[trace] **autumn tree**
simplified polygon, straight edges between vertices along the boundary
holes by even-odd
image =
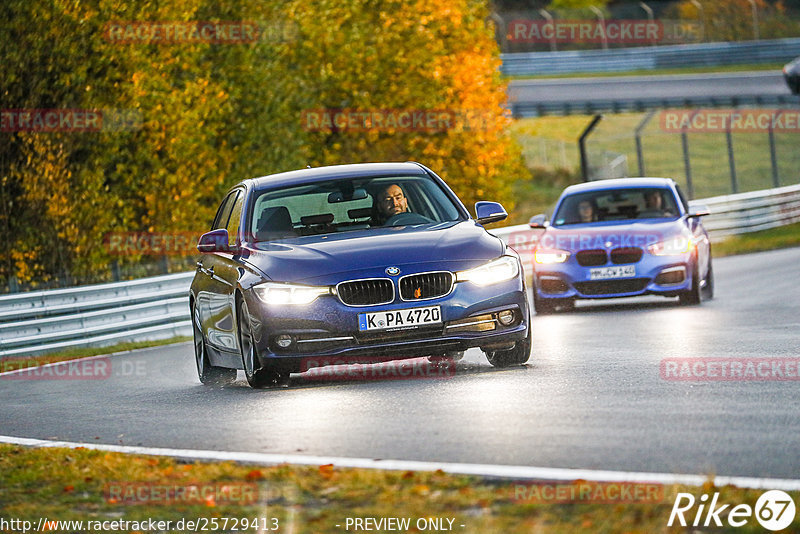
[[[755,37],[754,22],[757,22],[758,36],[766,39],[796,36],[800,30],[800,23],[788,17],[783,1],[771,2],[760,0],[700,0],[698,5],[690,0],[684,0],[675,7],[678,18],[698,20],[704,27],[706,41],[730,41],[751,40]],[[755,9],[755,19],[752,13]]]
[[[232,0],[228,2],[176,0],[127,3],[116,0],[7,0],[0,5],[0,53],[4,68],[2,109],[70,109],[117,110],[137,118],[133,126],[95,131],[0,131],[0,226],[2,230],[0,280],[34,283],[60,277],[68,281],[109,278],[111,258],[103,242],[109,232],[205,231],[225,190],[242,179],[313,165],[389,160],[420,160],[441,174],[468,203],[485,197],[511,204],[510,184],[525,173],[517,147],[509,137],[505,90],[499,71],[499,56],[486,3],[475,0],[345,0]],[[476,119],[436,131],[314,131],[302,127],[303,110],[323,108],[441,110]],[[261,29],[257,39],[238,42],[134,42],[114,40],[107,29],[112,22],[249,21]],[[146,258],[130,257],[116,260],[139,266]]]
[[[288,20],[297,27],[298,43],[282,48],[282,59],[295,85],[295,121],[300,125],[305,110],[327,109],[374,110],[447,110],[460,117],[473,117],[442,131],[403,131],[386,127],[309,131],[304,148],[308,163],[313,166],[353,162],[417,160],[430,166],[450,184],[468,205],[479,199],[494,199],[511,205],[510,184],[524,173],[519,154],[507,131],[510,120],[504,106],[506,85],[501,79],[499,54],[486,3],[472,0],[389,0],[378,2],[367,0],[296,0],[286,5]]]

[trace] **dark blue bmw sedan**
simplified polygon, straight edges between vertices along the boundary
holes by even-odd
[[[344,361],[365,363],[421,357],[456,360],[470,347],[481,347],[491,364],[500,367],[526,363],[531,349],[530,314],[519,256],[499,239],[487,233],[482,225],[507,218],[505,210],[495,202],[476,202],[476,219],[472,219],[463,204],[436,174],[421,164],[408,162],[347,165],[305,169],[242,181],[229,192],[221,203],[211,229],[197,243],[201,255],[190,292],[197,370],[202,383],[218,383],[234,379],[237,369],[243,369],[251,387],[261,387],[285,381],[291,372],[301,372],[315,366]]]

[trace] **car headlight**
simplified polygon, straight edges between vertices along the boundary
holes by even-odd
[[[519,260],[512,256],[502,256],[502,257],[475,268],[464,271],[456,272],[456,282],[460,282],[469,281],[482,286],[501,282],[509,280],[515,277],[519,274],[520,270]]]
[[[675,238],[653,244],[648,247],[648,251],[652,254],[658,256],[666,256],[687,254],[692,251],[694,245],[694,241],[692,237],[682,236],[676,236]]]
[[[297,304],[309,304],[315,300],[320,296],[332,293],[330,287],[322,287],[287,284],[270,282],[266,282],[254,286],[253,290],[259,299],[268,304],[274,305]]]
[[[556,249],[537,249],[534,254],[535,262],[539,264],[546,264],[563,263],[569,258],[570,253],[567,251]]]

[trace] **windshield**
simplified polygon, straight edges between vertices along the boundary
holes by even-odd
[[[675,218],[679,213],[674,195],[669,188],[621,188],[619,189],[596,191],[571,195],[567,197],[561,202],[553,219],[553,226],[634,219]]]
[[[396,176],[375,178],[346,178],[256,192],[249,221],[250,234],[256,242],[271,241],[294,237],[325,234],[390,226],[426,225],[463,219],[458,208],[437,183],[428,177],[416,176]]]

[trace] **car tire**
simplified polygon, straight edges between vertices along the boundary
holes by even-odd
[[[239,301],[238,312],[238,327],[240,350],[242,358],[242,364],[248,384],[253,388],[258,389],[278,385],[282,385],[288,383],[289,377],[289,373],[275,368],[267,367],[262,367],[256,354],[255,344],[253,343],[250,319],[245,301],[243,299]]]
[[[194,348],[195,352],[195,360],[199,379],[202,384],[211,386],[228,384],[236,379],[237,371],[234,369],[212,366],[208,357],[208,353],[205,340],[200,326],[199,311],[193,306],[192,315]]]
[[[702,298],[705,300],[709,300],[713,299],[714,295],[714,278],[712,262],[711,258],[709,258],[708,270],[706,276],[705,280],[705,284],[701,290]]]
[[[697,261],[695,260],[692,272],[692,284],[690,289],[684,292],[679,295],[679,303],[682,305],[698,305],[701,301],[701,296],[699,275]]]
[[[529,360],[531,351],[532,327],[529,316],[528,329],[528,333],[525,339],[517,342],[512,349],[492,351],[485,351],[487,359],[492,366],[502,368],[511,366],[524,364]]]

